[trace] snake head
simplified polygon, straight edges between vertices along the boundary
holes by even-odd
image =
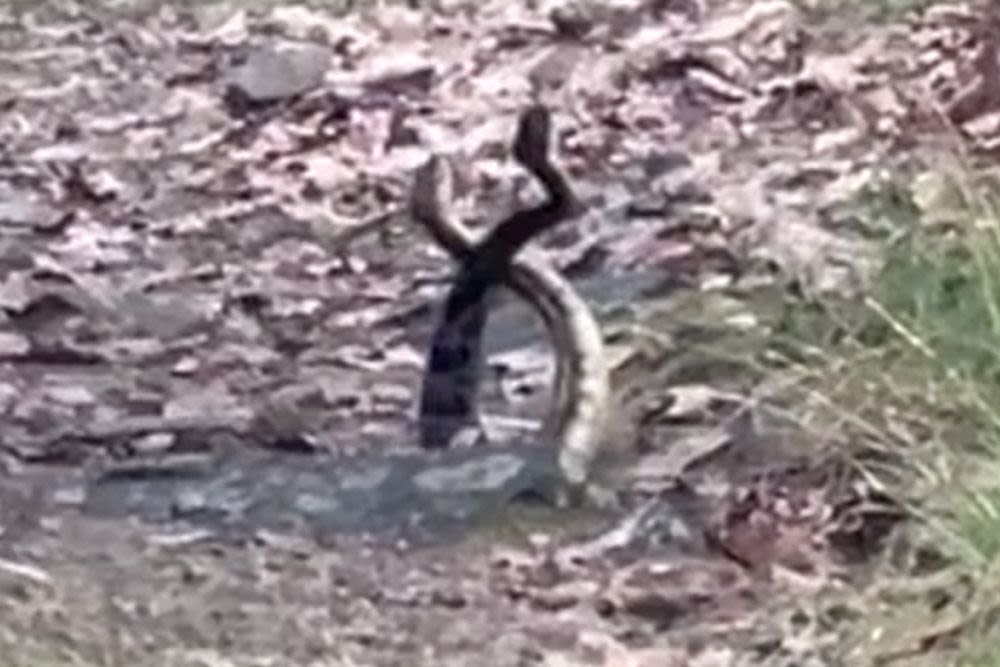
[[[410,210],[412,215],[421,220],[438,220],[443,214],[443,209],[451,202],[453,187],[453,174],[445,158],[438,155],[432,155],[428,160],[416,170],[410,198]]]
[[[512,149],[513,156],[519,163],[529,169],[537,168],[549,164],[549,155],[551,128],[551,114],[543,105],[533,105],[526,108],[520,115],[515,138]]]

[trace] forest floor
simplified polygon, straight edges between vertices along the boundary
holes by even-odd
[[[392,3],[352,8],[272,3],[61,2],[0,5],[0,647],[0,665],[327,665],[656,666],[942,664],[961,622],[951,616],[959,589],[895,492],[907,454],[885,450],[847,367],[816,375],[801,370],[838,327],[821,305],[863,299],[881,265],[880,238],[893,184],[939,166],[943,156],[997,150],[996,19],[967,6],[722,0],[535,2],[443,0],[415,10]],[[515,504],[510,496],[424,497],[409,485],[432,460],[415,446],[414,408],[425,348],[453,263],[405,213],[411,173],[434,152],[460,163],[462,209],[470,223],[488,224],[532,194],[506,155],[517,113],[536,97],[554,110],[559,156],[589,210],[541,240],[546,254],[581,290],[604,329],[617,399],[614,451],[598,472],[623,501],[617,511],[561,511]],[[526,309],[507,297],[491,319],[486,407],[501,445],[516,441],[545,415],[553,353]],[[890,599],[910,615],[875,622],[887,579],[913,565],[938,578]],[[918,440],[922,431],[882,410],[895,439]],[[830,377],[857,403],[830,402]],[[453,455],[464,463],[491,449],[474,447]]]

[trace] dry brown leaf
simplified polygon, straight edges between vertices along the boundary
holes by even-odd
[[[693,39],[701,43],[716,42],[730,42],[744,36],[748,32],[759,29],[768,33],[783,33],[790,34],[791,30],[798,26],[800,19],[798,11],[794,5],[786,0],[767,0],[763,2],[756,2],[739,8],[705,22],[696,33]]]
[[[966,123],[979,116],[995,110],[1000,104],[1000,68],[997,61],[998,56],[996,45],[991,41],[985,41],[979,48],[973,58],[974,75],[971,81],[958,91],[945,107],[945,112],[952,121],[958,124]]]

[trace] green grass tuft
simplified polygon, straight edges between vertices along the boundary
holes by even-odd
[[[802,404],[791,408],[802,426],[826,438],[872,480],[920,519],[924,540],[953,568],[978,583],[968,595],[955,594],[944,606],[958,630],[926,650],[935,657],[927,664],[1000,665],[1000,456],[1000,189],[991,175],[972,175],[956,168],[955,174],[924,173],[907,185],[887,183],[875,186],[864,196],[862,210],[869,230],[875,230],[883,250],[881,267],[865,297],[792,305],[777,333],[775,347],[786,371],[797,374]],[[912,620],[937,615],[924,602],[918,614],[901,607],[896,620],[917,643],[936,632]],[[872,645],[872,656],[886,649]]]

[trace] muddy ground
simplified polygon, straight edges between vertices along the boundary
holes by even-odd
[[[864,662],[846,637],[863,611],[858,602],[894,517],[819,438],[770,407],[796,405],[779,376],[760,363],[790,293],[848,295],[863,287],[874,256],[856,194],[876,178],[902,174],[956,141],[956,129],[988,152],[999,98],[989,85],[991,23],[972,9],[941,5],[875,22],[859,7],[819,8],[774,1],[526,3],[501,1],[356,8],[350,12],[279,4],[39,3],[0,6],[0,200],[0,665],[833,665]],[[557,511],[527,497],[552,461],[536,430],[546,411],[553,356],[531,313],[508,296],[498,304],[489,332],[490,368],[484,399],[492,443],[432,457],[415,447],[414,406],[427,338],[453,265],[405,213],[409,174],[435,150],[461,163],[463,210],[473,224],[488,224],[534,193],[505,155],[517,113],[534,95],[555,110],[560,157],[589,209],[540,244],[594,307],[606,335],[619,406],[609,454],[598,474],[618,496],[618,507]],[[417,482],[440,466],[460,471],[429,491]]]

